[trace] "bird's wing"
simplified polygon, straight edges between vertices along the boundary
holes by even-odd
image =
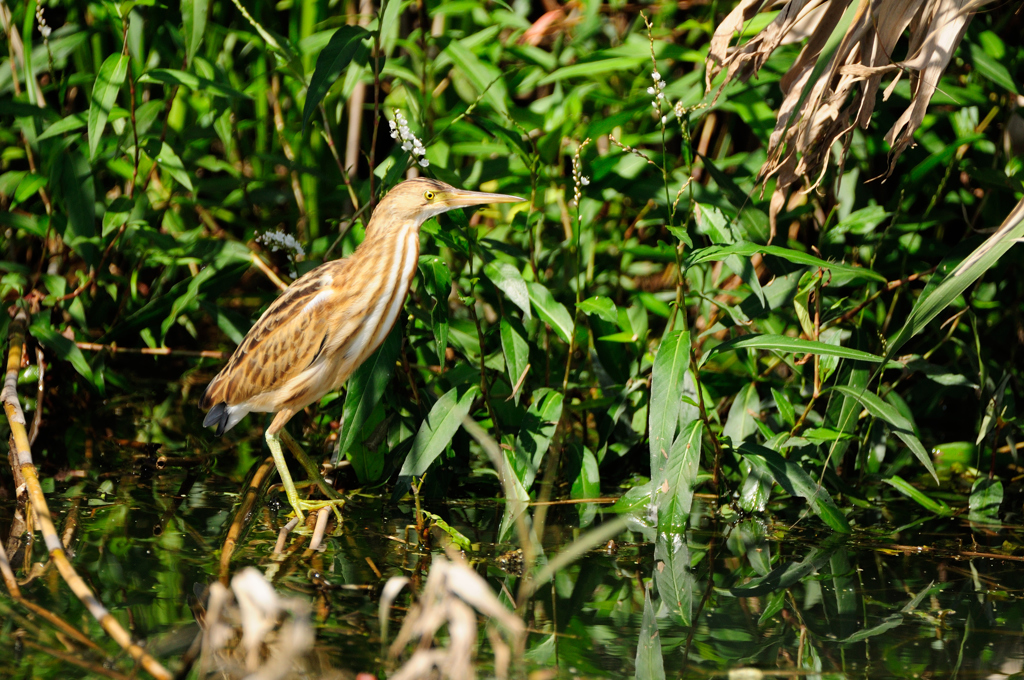
[[[341,260],[324,264],[309,272],[294,283],[269,307],[245,337],[224,368],[209,385],[200,404],[201,408],[208,409],[223,402],[229,405],[240,404],[260,395],[280,389],[305,370],[319,358],[331,336],[331,321],[328,311],[339,302],[332,282],[336,276],[344,276],[347,261]]]

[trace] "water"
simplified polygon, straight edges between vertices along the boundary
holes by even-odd
[[[1001,678],[1020,674],[1024,665],[1024,529],[1019,525],[978,525],[961,518],[925,518],[909,529],[893,529],[922,519],[922,511],[908,501],[891,500],[856,511],[856,534],[843,538],[800,516],[798,499],[775,504],[773,517],[737,517],[730,510],[699,504],[686,533],[660,534],[634,521],[609,543],[601,542],[537,590],[519,611],[529,633],[512,667],[549,677],[632,678],[638,669],[656,678],[659,660],[667,677],[705,677],[753,667],[769,675],[866,678]],[[70,426],[61,438],[52,431],[40,440],[44,484],[54,516],[80,574],[136,640],[174,673],[183,667],[206,619],[210,587],[255,565],[279,593],[308,603],[317,638],[311,652],[302,656],[303,677],[352,677],[363,672],[382,677],[395,671],[413,648],[395,661],[382,645],[378,605],[387,579],[403,575],[419,593],[451,538],[436,526],[419,539],[414,503],[392,500],[391,488],[354,496],[344,508],[342,525],[332,527],[322,552],[308,550],[309,535],[291,535],[282,555],[272,553],[285,513],[279,502],[261,503],[246,520],[227,561],[224,547],[247,473],[261,462],[258,427],[236,439],[216,440],[189,424],[165,447],[130,444],[136,436],[172,432],[171,422],[189,421],[164,400],[110,403],[104,419]],[[88,635],[105,653],[88,649],[8,597],[0,600],[0,678],[120,676],[133,673],[132,662],[102,631],[49,565],[37,534],[28,568],[24,548],[11,554],[25,599],[56,614]],[[490,498],[422,498],[422,506],[469,539],[468,562],[507,607],[520,593],[520,542],[514,532],[498,537],[505,504]],[[549,506],[540,562],[554,557],[587,531],[578,529],[581,514],[594,514],[594,527],[617,518],[605,504]],[[493,647],[481,627],[474,644],[479,676],[494,672]],[[389,639],[394,639],[413,603],[406,587],[389,613]],[[0,526],[5,540],[16,508],[9,491],[0,502]],[[72,442],[65,460],[56,455],[61,441]],[[89,445],[86,427],[105,436]],[[652,597],[645,621],[645,589]]]

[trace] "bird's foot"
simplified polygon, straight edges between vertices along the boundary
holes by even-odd
[[[289,497],[289,501],[296,517],[299,518],[301,524],[305,522],[305,513],[314,513],[328,507],[333,511],[337,520],[340,524],[343,518],[340,511],[346,502],[344,498],[333,499],[329,500],[304,500],[297,497],[293,498]]]

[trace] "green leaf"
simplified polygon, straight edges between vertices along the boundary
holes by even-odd
[[[430,315],[436,353],[441,366],[445,366],[450,325],[449,320],[449,297],[451,293],[451,273],[443,259],[433,255],[425,255],[420,257],[419,266],[423,277],[424,287],[434,300]]]
[[[341,455],[347,455],[350,447],[355,443],[357,435],[382,397],[389,381],[394,373],[401,345],[401,331],[396,327],[391,331],[382,344],[349,378],[342,413],[337,449]]]
[[[745,460],[740,463],[745,476],[740,489],[739,505],[746,512],[764,513],[770,498],[773,479],[767,467],[753,464],[749,461]]]
[[[54,163],[54,171],[57,175],[55,183],[60,189],[68,219],[65,240],[71,243],[77,252],[91,265],[95,266],[99,262],[100,252],[90,243],[78,243],[95,237],[95,222],[94,207],[83,177],[79,177],[78,168],[83,166],[88,167],[84,158],[75,153],[61,153]]]
[[[457,546],[460,550],[470,552],[472,544],[470,540],[463,534],[456,529],[452,527],[439,516],[429,512],[423,513],[432,520],[433,524],[446,533],[451,539],[453,544]]]
[[[182,0],[181,7],[183,22],[183,35],[186,45],[187,64],[191,64],[206,32],[209,0]]]
[[[579,447],[581,458],[579,471],[570,488],[570,497],[574,499],[592,499],[600,496],[600,476],[597,459],[587,447]],[[596,514],[597,506],[593,504],[584,504],[579,507],[580,517],[580,528],[584,528],[590,524]]]
[[[604,73],[632,70],[644,62],[644,59],[621,57],[573,64],[563,67],[546,76],[539,81],[538,85],[543,85],[574,77],[590,77]]]
[[[692,378],[689,378],[690,346],[690,336],[688,331],[674,331],[664,337],[656,354],[652,372],[649,417],[649,452],[651,481],[658,487],[662,485],[671,449],[680,425],[685,429],[696,417],[696,409],[686,404],[681,397],[685,394],[694,392]]]
[[[182,160],[166,142],[163,142],[159,153],[155,159],[158,165],[167,170],[172,177],[191,192],[195,192],[190,178],[184,167]]]
[[[782,421],[791,427],[795,426],[795,411],[793,406],[786,395],[780,391],[772,388],[772,393]]]
[[[41,134],[37,137],[37,141],[41,141],[53,137],[59,136],[77,129],[86,126],[88,122],[86,116],[80,113],[75,113],[67,116],[55,122],[51,125]]]
[[[350,462],[360,484],[372,484],[379,480],[385,469],[385,459],[390,447],[386,439],[391,420],[387,417],[383,403],[378,402],[365,421],[353,420],[357,433],[356,440],[346,447],[345,456]]]
[[[594,296],[581,302],[579,306],[579,310],[588,315],[596,315],[608,322],[614,324],[618,322],[618,311],[615,304],[610,298],[602,296]]]
[[[688,527],[693,495],[699,469],[703,428],[702,420],[696,419],[687,425],[673,444],[669,454],[661,484],[656,490],[658,513],[658,527],[660,531],[683,531]]]
[[[163,343],[169,330],[178,319],[181,314],[194,304],[199,297],[201,286],[217,272],[215,267],[210,266],[203,269],[195,276],[191,278],[185,291],[173,300],[169,313],[161,325],[161,334],[160,339]]]
[[[678,625],[689,626],[691,622],[695,581],[691,568],[691,557],[685,534],[671,532],[659,531],[655,544],[654,560],[655,564],[654,575],[661,601]]]
[[[722,434],[732,440],[734,446],[737,446],[758,431],[756,423],[761,409],[761,405],[755,383],[747,383],[737,394],[732,403]]]
[[[1009,214],[996,232],[970,255],[955,271],[932,288],[932,280],[915,304],[905,323],[887,342],[887,358],[894,356],[903,344],[916,335],[941,312],[945,309],[969,287],[1024,235],[1024,200],[1021,200]]]
[[[969,500],[969,520],[979,522],[999,522],[999,509],[1004,498],[1003,485],[999,479],[990,479],[986,477],[980,477],[974,482]]]
[[[954,512],[945,502],[933,499],[900,477],[895,475],[882,481],[892,486],[902,494],[913,500],[932,513],[942,517],[951,516]]]
[[[908,447],[915,456],[932,476],[938,485],[939,480],[929,455],[915,434],[915,428],[912,422],[895,408],[873,393],[866,390],[854,388],[849,386],[839,385],[830,389],[857,400],[874,417],[879,418],[889,423],[894,432]]]
[[[309,121],[318,106],[332,86],[352,61],[364,39],[369,38],[370,34],[366,29],[355,25],[346,25],[338,29],[331,37],[329,42],[319,54],[307,91],[303,109],[302,124],[304,134]],[[400,5],[399,0],[391,0],[387,3],[386,11],[391,9],[392,5]]]
[[[542,284],[535,282],[528,282],[527,287],[531,303],[541,319],[549,325],[564,342],[569,343],[574,329],[573,318],[565,306],[555,300],[550,291]]]
[[[873,626],[864,628],[845,638],[835,641],[844,645],[862,642],[867,639],[887,632],[902,625],[906,615],[913,612],[925,598],[933,594],[946,584],[929,584],[929,587],[923,589],[916,595],[900,611],[887,617],[880,623]]]
[[[88,131],[89,153],[90,160],[95,159],[103,131],[119,90],[124,83],[127,72],[129,57],[123,54],[112,54],[105,59],[97,74],[90,100],[91,104],[88,113]]]
[[[386,0],[382,5],[383,13],[379,18],[379,29],[382,36],[387,36],[392,32],[395,22],[400,15],[400,11],[403,3],[402,0]]]
[[[764,609],[761,613],[758,620],[758,625],[763,625],[771,619],[784,608],[787,592],[787,590],[778,590],[770,593],[766,599],[766,603]]]
[[[133,201],[124,196],[114,199],[107,208],[103,215],[102,222],[102,235],[105,237],[115,230],[121,227],[129,218],[134,207]]]
[[[503,74],[494,66],[481,61],[465,43],[466,39],[460,40],[452,40],[444,52],[452,62],[466,77],[476,90],[479,97],[499,113],[508,116],[507,99],[507,92],[503,79]]]
[[[82,352],[73,341],[66,338],[50,326],[41,322],[36,322],[30,325],[30,334],[51,351],[61,360],[70,361],[74,369],[91,383],[99,387],[90,365]]]
[[[633,332],[622,331],[622,332],[615,333],[599,337],[598,340],[604,342],[608,342],[624,344],[629,344],[637,342],[639,339],[637,335]]]
[[[523,484],[523,479],[515,469],[514,462],[515,454],[505,449],[504,457],[507,464],[511,469],[513,473],[507,484],[503,484],[503,490],[505,494],[505,506],[501,522],[499,526],[498,541],[506,541],[518,517],[526,512],[530,498],[529,494]]]
[[[509,148],[518,154],[528,167],[531,163],[531,153],[522,139],[522,135],[517,131],[507,129],[486,118],[480,118],[473,121],[496,137],[500,138]]]
[[[515,304],[523,311],[527,319],[531,319],[530,298],[526,283],[518,269],[510,264],[495,260],[485,264],[484,271],[485,275]]]
[[[458,394],[458,388],[453,388],[443,395],[433,406],[417,432],[412,448],[401,469],[400,476],[421,476],[426,472],[430,465],[445,449],[461,426],[463,417],[467,415],[475,398],[480,395],[480,387],[474,384],[464,389],[461,398]]]
[[[879,363],[883,361],[882,357],[867,352],[821,342],[794,338],[788,336],[769,334],[752,334],[729,340],[714,347],[703,356],[701,366],[714,354],[739,349],[757,349],[788,353],[804,354],[806,353]]]
[[[737,449],[743,457],[753,465],[761,467],[773,477],[776,482],[788,493],[805,499],[813,512],[835,531],[848,534],[851,530],[846,518],[836,505],[827,491],[815,481],[795,462],[785,459],[776,452],[758,444],[746,443]]]
[[[242,92],[184,71],[169,69],[153,69],[140,76],[138,83],[160,83],[179,86],[194,92],[201,92],[209,95],[232,99],[249,99],[250,97]]]
[[[21,203],[37,192],[48,183],[48,179],[30,172],[25,174],[14,194],[13,200],[10,207],[13,207]]]
[[[502,349],[505,361],[505,365],[510,385],[515,387],[529,364],[529,345],[526,338],[525,332],[518,323],[514,323],[503,316],[500,321],[500,334]],[[514,393],[514,403],[518,405],[522,392],[522,388]]]
[[[737,597],[752,597],[785,590],[817,572],[830,562],[831,557],[841,544],[842,537],[832,537],[826,539],[823,545],[811,549],[804,559],[799,562],[791,562],[777,567],[767,574],[753,579],[745,584],[729,589],[730,593]]]
[[[838,467],[842,462],[846,452],[851,444],[851,438],[857,427],[860,408],[858,401],[845,395],[841,400],[830,401],[829,405],[826,411],[826,425],[843,435],[834,439],[830,446],[828,456],[834,466]],[[865,368],[852,368],[846,385],[858,391],[863,391],[869,383],[870,378],[869,371]],[[806,430],[803,434],[807,436]]]
[[[725,260],[731,255],[750,256],[757,253],[774,256],[801,265],[816,267],[831,271],[833,275],[843,275],[847,283],[854,280],[873,280],[881,282],[886,281],[885,277],[869,269],[825,261],[812,255],[788,248],[750,243],[742,243],[733,245],[714,245],[692,251],[686,261],[690,265],[711,261]]]
[[[666,676],[664,665],[661,641],[657,625],[657,619],[651,597],[651,589],[645,587],[643,616],[639,633],[637,651],[635,661],[635,679],[640,680],[665,680]]]
[[[1004,65],[991,56],[979,45],[970,42],[971,58],[978,72],[1000,87],[1015,94],[1019,94],[1016,83],[1009,71]]]
[[[563,396],[560,392],[546,388],[541,388],[533,392],[533,399],[522,422],[516,441],[516,461],[517,473],[526,489],[531,487],[544,456],[548,450],[562,415],[563,405]]]

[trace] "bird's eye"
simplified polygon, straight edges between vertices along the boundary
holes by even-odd
[[[434,199],[435,195],[433,191],[427,190],[424,194],[424,198],[429,201]]]

